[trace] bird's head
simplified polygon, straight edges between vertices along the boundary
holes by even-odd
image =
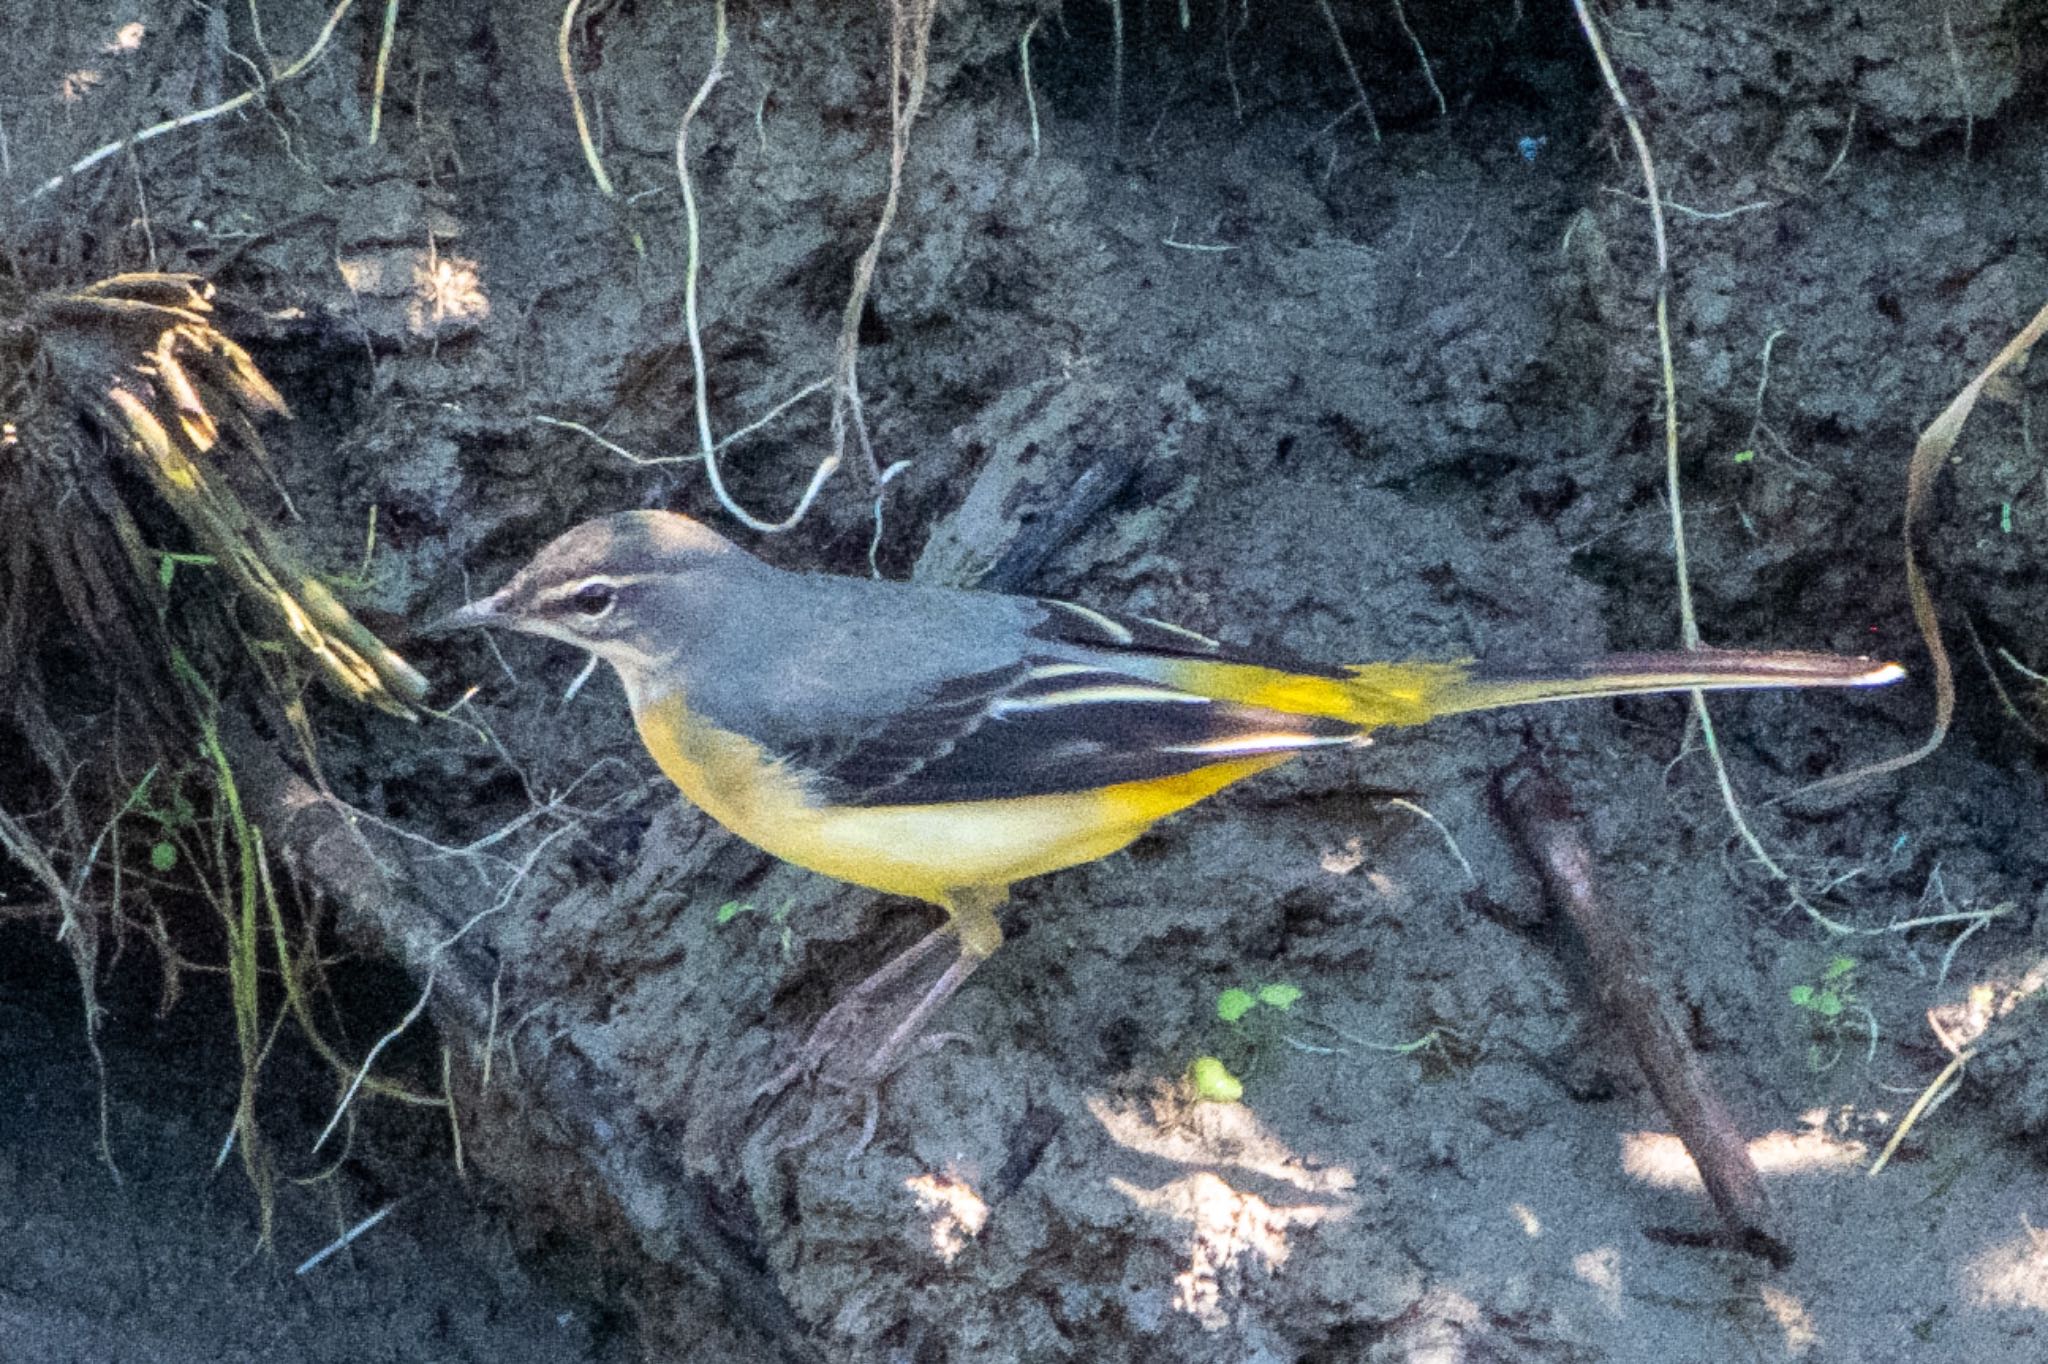
[[[765,570],[765,566],[696,520],[664,511],[631,511],[585,521],[548,543],[504,587],[433,622],[425,630],[436,633],[477,626],[498,626],[576,644],[612,664],[630,683],[661,665],[692,634],[693,610],[710,596],[702,589],[716,575]]]

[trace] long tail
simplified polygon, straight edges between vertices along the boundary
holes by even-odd
[[[1347,685],[1355,706],[1345,717],[1368,727],[1414,723],[1436,716],[1487,710],[1540,702],[1675,691],[1877,686],[1905,676],[1899,664],[1862,657],[1786,651],[1694,650],[1607,656],[1576,665],[1542,668],[1512,668],[1484,665],[1368,664],[1350,669],[1353,679]]]
[[[1295,715],[1328,717],[1369,732],[1382,727],[1420,724],[1435,717],[1547,701],[1685,690],[1876,686],[1889,683],[1905,675],[1897,664],[1861,657],[1799,652],[1699,650],[1613,655],[1580,664],[1538,668],[1517,668],[1467,663],[1394,662],[1358,665],[1325,673],[1307,673],[1240,662],[1158,658],[1157,677],[1187,691]]]

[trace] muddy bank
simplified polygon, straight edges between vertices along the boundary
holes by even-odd
[[[377,23],[352,13],[318,63],[244,115],[155,140],[35,200],[25,190],[99,144],[238,88],[254,39],[241,10],[83,8],[58,26],[9,12],[10,231],[44,274],[158,262],[212,273],[298,420],[268,431],[307,552],[343,573],[377,547],[350,600],[495,736],[310,702],[334,795],[398,828],[351,841],[333,806],[279,822],[276,839],[333,901],[349,944],[428,979],[471,1166],[519,1210],[531,1257],[572,1242],[607,1269],[586,1301],[629,1313],[647,1352],[862,1359],[1634,1359],[1651,1337],[1687,1356],[1894,1358],[1905,1340],[1946,1356],[2015,1357],[2044,1307],[2027,1222],[2039,1080],[2027,1027],[2042,826],[2036,749],[1970,672],[1956,734],[1932,760],[1819,809],[1765,801],[1920,739],[1929,697],[1898,565],[1903,468],[1916,433],[2048,295],[2039,229],[2038,6],[1689,6],[1614,10],[1609,40],[1672,201],[1673,319],[1694,587],[1710,641],[1901,656],[1916,682],[1884,693],[1717,700],[1720,739],[1762,839],[1819,910],[1858,934],[1832,938],[1739,846],[1675,700],[1448,722],[1239,786],[1115,858],[1018,887],[1005,946],[946,1013],[974,1042],[921,1056],[886,1087],[875,1143],[848,1162],[857,1114],[793,1151],[744,1099],[838,992],[930,926],[934,913],[777,867],[678,804],[636,745],[608,675],[563,699],[583,661],[552,645],[417,642],[406,624],[492,586],[565,525],[621,506],[668,505],[736,529],[708,491],[696,444],[675,127],[712,54],[709,6],[597,5],[573,27],[571,54],[615,197],[595,188],[560,80],[553,6],[401,10],[377,145],[366,146]],[[1651,300],[1652,247],[1637,164],[1566,6],[1358,6],[1300,6],[1126,5],[1091,6],[972,5],[939,14],[897,222],[859,322],[861,388],[880,464],[907,460],[882,503],[849,466],[795,531],[746,543],[783,564],[961,580],[1000,562],[1019,586],[1319,658],[1568,656],[1677,639]],[[743,431],[828,374],[851,275],[881,209],[889,156],[884,13],[799,4],[734,10],[727,74],[692,127],[709,409],[717,436]],[[1668,1158],[1667,1127],[1541,914],[1541,891],[1483,801],[1529,737],[1573,786],[1613,898],[1645,932],[1676,1011],[1755,1137],[1795,1261],[1784,1270],[1711,1248],[1712,1217]],[[1972,426],[1927,541],[1942,598],[2030,669],[2043,503],[2024,374]],[[829,399],[814,393],[721,452],[734,498],[779,519],[832,445]],[[1948,1055],[1922,1015],[1996,975],[2012,993],[1973,1075],[1874,1181],[1860,1170]],[[366,1217],[386,1193],[450,1199],[448,1138],[370,1103],[360,1139],[388,1152],[336,1219]],[[411,1291],[456,1294],[477,1251],[426,1221]],[[1293,984],[1296,1009],[1251,1035],[1216,1018],[1221,989]],[[1209,1052],[1241,1069],[1243,1104],[1194,1104],[1179,1077]],[[304,51],[323,11],[265,6],[271,52]],[[360,1004],[358,1055],[413,1004],[395,984]],[[52,1210],[92,1203],[95,1172],[80,1165],[36,1196]],[[1821,1016],[1791,993],[1847,977],[1854,1007]],[[259,789],[288,809],[302,777],[276,755]],[[438,1047],[422,1039],[411,1078],[438,1083]],[[610,1357],[597,1334],[548,1357]]]

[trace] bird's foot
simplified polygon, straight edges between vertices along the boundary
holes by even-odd
[[[878,1127],[882,1084],[909,1062],[954,1042],[972,1046],[976,1040],[968,1033],[953,1031],[923,1035],[895,1049],[849,1042],[842,1050],[828,1038],[814,1055],[811,1044],[819,1041],[823,1023],[806,1043],[798,1058],[755,1092],[756,1101],[772,1101],[780,1095],[803,1092],[810,1101],[800,1128],[771,1142],[770,1155],[806,1147],[828,1133],[845,1127],[857,1107],[861,1129],[844,1157],[850,1166],[872,1143]]]
[[[862,1109],[862,1132],[851,1153],[856,1156],[871,1143],[879,1115],[878,1096],[881,1085],[908,1061],[952,1042],[973,1040],[958,1031],[926,1035],[923,1026],[972,970],[978,958],[960,954],[934,979],[913,969],[936,945],[954,941],[952,934],[942,929],[920,941],[840,999],[812,1029],[791,1060],[753,1093],[754,1103],[773,1102],[798,1089],[831,1101],[816,1103],[798,1132],[775,1145],[777,1151],[803,1146],[847,1120],[846,1100],[857,1101]]]

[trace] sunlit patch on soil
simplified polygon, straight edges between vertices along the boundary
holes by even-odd
[[[1591,1288],[1610,1316],[1619,1317],[1622,1310],[1622,1284],[1620,1251],[1611,1245],[1580,1253],[1572,1260],[1573,1274]]]
[[[67,105],[80,103],[95,89],[103,83],[105,78],[101,72],[91,69],[80,69],[68,73],[59,81],[58,100]]]
[[[904,1185],[915,1198],[921,1211],[931,1218],[930,1233],[933,1252],[949,1265],[986,1224],[989,1210],[986,1203],[965,1180],[950,1173],[926,1173],[909,1176]]]
[[[1348,1216],[1356,1208],[1355,1175],[1348,1167],[1312,1165],[1267,1130],[1250,1108],[1238,1103],[1194,1102],[1164,1083],[1144,1101],[1091,1098],[1088,1108],[1118,1144],[1139,1153],[1199,1169],[1153,1188],[1115,1177],[1110,1185],[1142,1209],[1168,1217],[1188,1228],[1187,1264],[1174,1278],[1173,1306],[1213,1330],[1230,1324],[1229,1304],[1251,1282],[1276,1270],[1290,1255],[1289,1231]],[[1218,1170],[1230,1170],[1273,1181],[1318,1197],[1317,1201],[1280,1204],[1233,1186]]]
[[[408,310],[408,325],[415,335],[432,338],[453,324],[474,324],[489,316],[490,304],[481,282],[478,262],[469,259],[429,254],[415,262],[413,273],[413,300]]]
[[[1801,1115],[1803,1129],[1771,1131],[1750,1141],[1747,1149],[1758,1171],[1765,1176],[1844,1172],[1862,1167],[1869,1155],[1867,1144],[1828,1129],[1838,1125],[1826,1110],[1816,1109]],[[1623,1135],[1622,1165],[1628,1175],[1655,1188],[1699,1191],[1702,1186],[1697,1170],[1679,1138],[1670,1133],[1636,1132]],[[1880,1122],[1889,1121],[1885,1114],[1860,1115]]]
[[[1794,1295],[1775,1285],[1765,1284],[1760,1286],[1760,1296],[1763,1306],[1780,1328],[1787,1358],[1802,1358],[1820,1343],[1820,1334],[1804,1304]]]
[[[490,315],[491,303],[482,281],[480,264],[477,260],[441,253],[437,248],[370,246],[336,259],[335,264],[347,288],[373,310],[375,329],[396,328],[401,313],[405,332],[425,340],[448,340],[477,329]]]
[[[2048,958],[2042,958],[2023,973],[1998,975],[1973,983],[1959,1000],[1937,1006],[1928,1012],[1928,1021],[1943,1045],[1953,1054],[1978,1041],[1994,1023],[2008,1016],[2022,1003],[2041,991],[2048,982]]]
[[[1277,1270],[1291,1255],[1287,1231],[1346,1214],[1349,1208],[1328,1204],[1274,1205],[1255,1195],[1235,1189],[1213,1172],[1201,1171],[1151,1190],[1114,1178],[1110,1184],[1141,1208],[1168,1216],[1190,1227],[1189,1262],[1174,1278],[1173,1305],[1212,1331],[1229,1325],[1231,1318],[1225,1302],[1240,1295],[1251,1278]]]
[[[1964,1269],[1965,1284],[1976,1303],[1990,1307],[2025,1308],[2048,1313],[2048,1230],[2037,1229],[2023,1218],[2021,1233],[1976,1256]]]

